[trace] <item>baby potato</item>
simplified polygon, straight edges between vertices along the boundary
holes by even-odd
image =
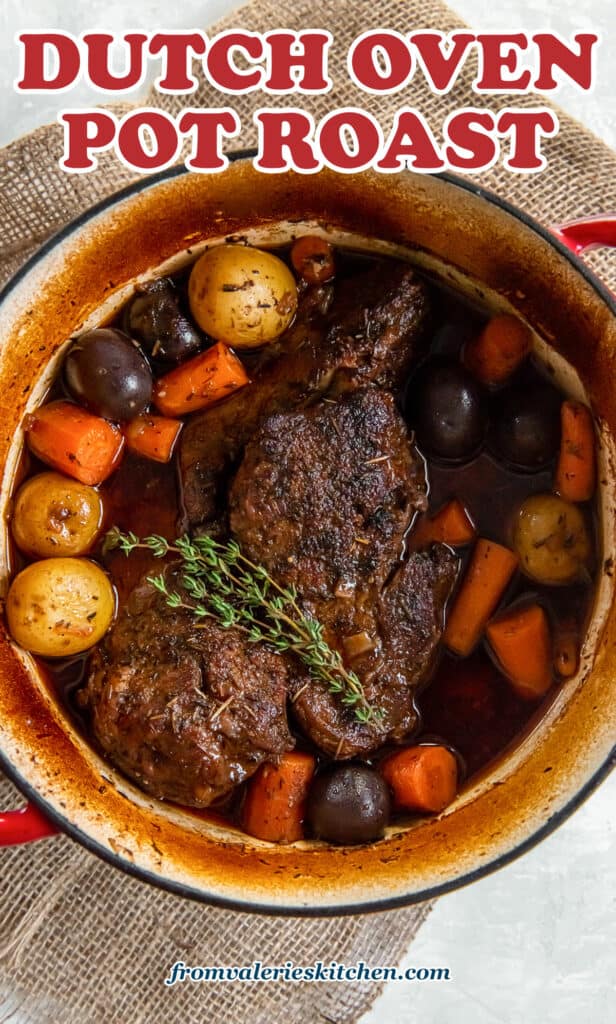
[[[48,657],[63,657],[83,652],[101,640],[111,623],[115,613],[115,592],[107,576],[100,567],[88,559],[59,557],[41,560],[30,564],[14,578],[6,598],[6,612],[9,631],[18,644],[32,653]]]
[[[206,251],[195,263],[190,276],[188,290],[190,308],[198,325],[213,338],[236,348],[251,348],[261,346],[276,339],[289,325],[295,314],[297,306],[297,287],[292,273],[280,259],[271,253],[248,246],[225,244]]]
[[[102,521],[103,509],[100,495],[94,488],[54,472],[44,472],[33,477],[23,484],[16,494],[11,526],[14,539],[19,548],[27,554],[43,558],[57,556],[70,556],[81,555],[88,551],[97,536]]]
[[[520,560],[520,567],[527,576],[539,583],[551,585],[566,585],[577,581],[588,566],[591,554],[591,542],[583,514],[577,506],[553,494],[538,494],[527,498],[521,506],[514,529],[514,546]]]

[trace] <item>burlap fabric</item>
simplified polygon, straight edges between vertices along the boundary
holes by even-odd
[[[210,1024],[297,1022],[354,1022],[376,996],[379,986],[362,983],[187,985],[165,989],[162,983],[170,964],[178,958],[193,964],[247,964],[256,958],[271,965],[291,959],[302,965],[319,959],[380,964],[397,963],[429,910],[429,905],[363,918],[319,920],[275,920],[205,908],[144,886],[96,860],[64,837],[0,853],[0,1021],[112,1024],[209,1020]],[[455,106],[539,105],[536,97],[477,97],[469,87],[475,71],[469,66],[451,94],[434,97],[420,77],[402,94],[380,98],[361,93],[349,83],[343,61],[352,38],[369,27],[391,27],[403,32],[419,28],[450,30],[463,25],[439,0],[275,0],[254,0],[216,28],[239,26],[256,31],[274,27],[330,29],[336,38],[330,68],[334,83],[333,93],[299,100],[318,117],[334,106],[357,105],[373,111],[386,129],[394,109],[406,103],[422,109],[438,139],[444,116]],[[46,237],[93,203],[131,181],[131,174],[108,156],[101,157],[98,172],[83,176],[66,176],[56,168],[63,142],[58,127],[49,125],[12,144],[0,154],[1,194],[0,279],[6,279]],[[561,134],[544,145],[550,168],[540,175],[513,176],[498,165],[475,179],[549,225],[563,219],[616,209],[616,156],[569,117],[560,112]],[[252,110],[268,104],[257,94],[233,98],[245,131],[235,145],[253,145]],[[598,251],[588,260],[608,284],[616,288],[616,260]],[[221,106],[221,96],[204,85],[190,105]],[[21,799],[7,780],[0,780],[0,806],[17,806]],[[150,96],[150,102],[174,111],[186,103],[181,97]],[[298,105],[298,98],[276,97],[276,105]]]

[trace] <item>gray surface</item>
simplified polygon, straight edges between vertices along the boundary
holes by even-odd
[[[441,899],[410,950],[406,966],[449,966],[451,981],[390,983],[362,1024],[400,1024],[519,1024],[574,1024],[585,1014],[601,1022],[613,1019],[616,934],[616,776],[611,777],[569,822],[532,852],[500,872],[464,890]],[[184,0],[180,9],[160,0],[89,0],[76,6],[60,0],[30,0],[26,10],[18,0],[2,0],[0,7],[0,81],[3,103],[0,113],[0,145],[55,117],[59,104],[57,97],[20,97],[10,89],[17,70],[13,33],[26,28],[63,28],[69,31],[204,26],[236,4],[227,0]],[[613,147],[616,139],[616,77],[608,43],[614,8],[611,0],[554,0],[515,0],[505,8],[488,0],[457,0],[452,5],[474,28],[513,30],[601,31],[605,38],[599,53],[598,84],[591,94],[578,94],[573,88],[563,89],[556,100]],[[70,105],[93,102],[85,89],[70,94]],[[324,961],[336,955],[336,950],[323,950]]]

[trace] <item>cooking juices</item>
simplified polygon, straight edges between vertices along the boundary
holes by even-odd
[[[564,397],[533,358],[524,353],[517,367],[495,383],[484,379],[485,367],[472,351],[489,321],[484,312],[432,281],[429,285],[433,298],[429,348],[395,396],[426,464],[429,507],[417,514],[403,544],[406,552],[428,548],[431,540],[450,540],[460,561],[459,583],[448,602],[445,618],[460,596],[473,564],[476,537],[489,547],[512,549],[520,508],[533,496],[551,496],[561,445],[559,418]],[[497,624],[494,644],[487,641],[484,622],[479,625],[479,639],[467,653],[446,639],[414,698],[418,714],[417,725],[404,742],[407,746],[438,745],[453,751],[460,765],[459,780],[472,778],[519,739],[545,709],[564,678],[574,673],[593,598],[595,527],[591,500],[576,503],[587,544],[578,568],[555,583],[534,569],[532,550],[529,572],[512,571],[485,618]],[[100,485],[106,525],[143,537],[155,534],[172,541],[184,527],[183,502],[175,461],[163,464],[126,451],[119,467]],[[498,622],[525,623],[533,614],[550,635],[549,681],[537,684],[516,678],[517,669],[502,670],[510,648],[498,638]],[[136,583],[147,573],[160,572],[162,562],[141,547],[126,557],[122,552],[102,550],[99,543],[93,552],[109,572],[117,590],[120,610]],[[44,662],[51,681],[87,733],[90,726],[74,700],[85,670],[88,653],[74,659]],[[374,264],[368,257],[336,253],[337,281],[351,278]],[[444,509],[445,519],[455,512],[460,528],[470,532],[462,542],[430,534]],[[276,355],[258,350],[241,352],[247,372],[256,380],[261,366]],[[298,749],[326,769],[330,759],[301,732],[297,736]],[[242,814],[243,787],[213,806],[230,815]],[[368,765],[377,765],[399,748],[389,744],[363,758]],[[557,558],[559,542],[550,531],[535,544],[547,546]],[[576,551],[581,539],[571,530],[560,545]],[[179,296],[186,295],[187,274],[173,279]],[[122,310],[116,326],[126,326],[126,313]],[[547,506],[537,512],[546,524]],[[59,383],[50,398],[62,397]],[[322,806],[315,813],[315,821],[324,815]],[[278,253],[288,263],[288,249]]]

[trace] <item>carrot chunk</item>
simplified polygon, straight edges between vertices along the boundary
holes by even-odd
[[[243,826],[246,832],[260,839],[272,842],[294,842],[304,837],[303,822],[308,791],[316,766],[315,758],[307,753],[294,751],[283,755],[278,764],[262,764],[248,784],[242,815]]]
[[[124,433],[127,446],[131,451],[157,462],[166,463],[171,459],[176,442],[183,425],[181,421],[149,414],[142,414],[131,421],[126,427]]]
[[[594,493],[596,477],[595,456],[595,436],[591,412],[586,406],[578,402],[567,400],[561,405],[561,444],[555,480],[555,490],[564,499],[573,502],[583,502],[589,500]]]
[[[532,336],[529,328],[515,316],[505,314],[496,316],[489,321],[480,334],[465,346],[463,360],[467,368],[484,384],[495,385],[504,383],[515,371],[529,354],[532,347]]]
[[[206,407],[227,397],[241,387],[248,383],[248,377],[241,361],[224,343],[218,342],[209,349],[184,363],[161,378],[154,385],[154,403],[164,416],[172,417],[184,415]]]
[[[97,485],[104,481],[118,465],[125,440],[119,428],[110,422],[87,411],[72,403],[61,400],[42,406],[27,418],[24,427],[29,448],[41,460],[55,469],[87,485]]]
[[[486,632],[489,643],[504,673],[508,677],[516,692],[523,699],[534,700],[543,696],[552,684],[552,644],[549,624],[545,610],[539,605],[534,604],[523,607],[511,609],[487,624]]]
[[[444,638],[445,645],[456,654],[466,657],[478,643],[488,620],[495,610],[518,564],[518,558],[511,550],[494,542],[479,538],[474,549],[467,570],[448,617]]]
[[[335,274],[334,250],[332,246],[325,240],[317,236],[302,236],[294,242],[291,251],[291,261],[295,270],[307,283],[312,285],[324,283],[332,279]]]
[[[395,804],[399,809],[403,809],[429,813],[438,813],[452,802],[457,792],[458,770],[456,758],[447,747],[436,745],[418,745],[401,750],[387,757],[380,766],[380,772],[393,792]]]
[[[436,515],[432,517],[424,516],[413,529],[410,539],[411,545],[414,550],[418,550],[432,543],[440,542],[455,547],[464,546],[471,543],[475,539],[476,530],[468,512],[458,499],[452,499],[438,511]]]

